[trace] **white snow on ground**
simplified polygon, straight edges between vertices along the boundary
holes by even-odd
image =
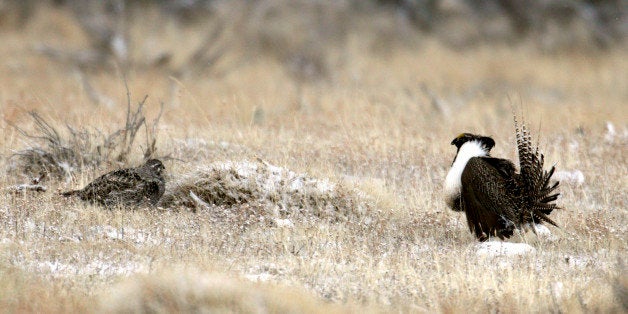
[[[294,227],[294,223],[289,219],[285,219],[275,218],[273,221],[277,227],[286,228],[292,228]]]
[[[124,275],[128,275],[141,272],[146,274],[149,270],[146,266],[136,262],[115,263],[102,261],[95,259],[84,265],[62,263],[58,261],[45,261],[37,262],[33,267],[37,272],[48,273],[55,277],[65,277],[81,275],[98,275],[103,276]]]
[[[582,256],[572,256],[568,255],[570,256],[565,256],[564,260],[570,267],[579,269],[583,269],[589,267],[590,267],[596,263],[596,262],[592,257]]]
[[[147,264],[136,261],[125,261],[111,260],[102,253],[94,257],[69,261],[51,260],[40,260],[27,263],[19,262],[28,271],[32,271],[50,275],[54,277],[89,276],[95,275],[109,277],[109,276],[126,275],[149,272]],[[74,242],[89,241],[123,241],[127,243],[133,243],[137,245],[144,245],[148,244],[153,245],[161,243],[157,239],[145,231],[132,228],[118,228],[108,225],[92,226],[84,233],[80,233],[70,236],[60,234],[51,227],[47,227],[47,233],[56,235],[50,238],[60,241],[70,241]],[[30,221],[26,223],[32,228],[39,228],[35,222]],[[2,240],[3,243],[10,244],[11,240],[6,238]]]
[[[541,237],[550,237],[552,234],[550,230],[545,225],[539,224],[535,224],[534,227],[536,234]]]
[[[288,169],[270,164],[260,159],[256,161],[222,161],[200,166],[167,185],[165,194],[159,205],[165,208],[183,206],[190,208],[211,209],[212,205],[225,206],[230,206],[236,209],[242,204],[255,204],[256,208],[263,211],[259,215],[272,214],[276,218],[286,218],[290,215],[297,214],[306,214],[321,217],[345,218],[349,215],[361,215],[370,207],[371,201],[367,195],[363,195],[356,189],[332,182],[326,178],[315,178],[303,173],[297,173]],[[281,221],[277,221],[277,225],[286,225]]]
[[[604,137],[605,141],[610,143],[613,142],[617,133],[613,124],[609,121],[606,124],[606,133]]]
[[[288,169],[276,166],[263,162],[255,163],[244,161],[239,162],[228,161],[224,162],[218,162],[209,166],[210,169],[217,169],[225,171],[234,170],[242,178],[246,180],[252,180],[264,191],[270,194],[284,191],[297,192],[307,188],[312,189],[319,193],[328,193],[333,192],[336,186],[328,181],[327,179],[319,180],[307,177],[302,174],[298,174]]]
[[[250,268],[248,272],[244,274],[244,278],[254,282],[263,282],[275,279],[279,277],[284,274],[284,270],[273,263],[269,263],[271,264],[260,265]]]
[[[81,241],[85,240],[91,241],[95,239],[106,239],[122,241],[139,245],[153,245],[168,244],[173,242],[172,238],[168,236],[157,236],[145,230],[128,227],[124,227],[120,228],[109,225],[99,225],[90,227],[88,231],[84,234],[80,232],[72,237]],[[164,230],[164,232],[170,232],[169,228]]]
[[[268,273],[262,273],[260,274],[248,274],[244,275],[245,278],[251,281],[256,282],[264,282],[268,281],[274,277],[274,276]]]
[[[488,242],[483,242],[476,245],[476,254],[480,256],[514,256],[530,254],[534,254],[537,250],[535,248],[527,244],[523,243],[514,243],[495,241],[486,241]]]
[[[545,225],[541,224],[532,224],[534,225],[527,224],[525,230],[528,231],[533,231],[533,232],[539,240],[541,240],[551,242],[559,240],[559,237],[553,234],[552,233],[550,229]],[[522,232],[522,237],[527,238],[530,234],[530,233]]]
[[[108,225],[102,226],[96,226],[89,229],[93,233],[98,234],[110,239],[117,240],[126,240],[131,241],[137,244],[141,244],[146,242],[149,238],[149,235],[145,232],[128,227],[122,228],[116,228],[112,226]]]
[[[564,286],[562,282],[558,281],[551,284],[551,290],[553,295],[556,300],[560,299],[563,295],[564,290]]]

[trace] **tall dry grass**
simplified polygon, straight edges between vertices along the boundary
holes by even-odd
[[[331,69],[334,75],[322,81],[297,83],[283,65],[274,58],[259,57],[217,77],[192,76],[175,79],[158,70],[131,70],[127,78],[135,102],[147,95],[146,116],[157,116],[162,99],[166,102],[157,139],[157,155],[173,157],[166,162],[169,183],[215,162],[254,162],[260,158],[275,166],[359,190],[376,205],[355,219],[321,219],[306,215],[280,216],[292,223],[267,223],[274,210],[258,210],[253,203],[201,208],[195,212],[168,208],[137,210],[108,210],[59,198],[56,191],[79,187],[115,165],[79,172],[70,182],[47,180],[48,192],[36,194],[0,193],[0,307],[8,312],[149,311],[158,312],[215,310],[253,312],[401,311],[408,312],[626,312],[626,260],[628,232],[628,169],[624,156],[628,142],[627,79],[628,65],[625,50],[546,55],[524,44],[516,46],[480,46],[461,52],[451,51],[428,37],[415,46],[400,47],[385,55],[370,50],[369,35],[349,33],[343,63]],[[498,142],[493,155],[515,158],[512,106],[522,109],[547,159],[562,171],[582,171],[584,182],[564,180],[561,185],[560,209],[551,216],[562,228],[552,228],[552,237],[520,236],[513,241],[529,243],[537,252],[521,256],[485,256],[477,254],[476,241],[468,231],[464,217],[447,209],[441,197],[441,185],[455,152],[448,142],[462,131],[491,135]],[[2,33],[0,83],[2,169],[9,168],[11,153],[24,148],[24,139],[11,124],[32,131],[34,127],[27,113],[34,109],[61,130],[67,124],[112,133],[126,117],[126,89],[118,74],[107,72],[89,73],[93,85],[114,101],[114,106],[94,105],[73,69],[32,52],[32,44],[55,38],[80,47],[84,43],[77,30],[61,12],[51,12],[30,24],[20,33]],[[143,148],[139,144],[130,152],[129,165],[140,162]],[[225,219],[225,212],[246,213],[248,219]],[[3,176],[4,187],[29,178]]]

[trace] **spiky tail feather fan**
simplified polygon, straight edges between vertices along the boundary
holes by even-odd
[[[549,184],[555,169],[554,165],[549,171],[543,171],[544,159],[543,154],[540,154],[538,146],[534,147],[532,141],[530,134],[523,120],[520,127],[515,113],[514,119],[520,167],[519,188],[522,193],[521,195],[526,195],[525,199],[522,201],[520,219],[522,224],[527,223],[533,223],[544,221],[558,227],[556,223],[547,216],[558,207],[553,201],[557,199],[560,193],[551,194],[557,189],[559,182]]]

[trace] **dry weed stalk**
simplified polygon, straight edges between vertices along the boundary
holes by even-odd
[[[17,159],[9,168],[10,173],[21,174],[29,177],[52,178],[69,180],[74,172],[87,168],[96,168],[102,164],[111,162],[126,163],[132,150],[136,147],[135,141],[140,127],[145,126],[146,147],[142,148],[144,158],[148,159],[156,153],[157,128],[163,109],[162,103],[158,116],[151,123],[147,123],[144,112],[144,106],[148,96],[146,96],[133,111],[131,107],[130,94],[127,92],[127,112],[125,124],[119,129],[107,135],[103,135],[100,131],[92,131],[85,129],[78,129],[66,124],[67,136],[63,136],[55,127],[35,111],[28,112],[35,125],[35,133],[30,133],[17,125],[13,125],[20,134],[29,140],[29,147],[16,153],[11,157]]]

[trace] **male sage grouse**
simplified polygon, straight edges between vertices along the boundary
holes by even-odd
[[[152,206],[157,203],[164,193],[165,189],[165,182],[162,173],[165,168],[162,162],[156,159],[150,159],[144,165],[134,168],[121,169],[110,172],[99,177],[80,190],[69,191],[61,194],[64,196],[77,196],[82,200],[108,207],[120,206],[143,206],[147,205]]]
[[[450,143],[458,148],[451,168],[446,177],[444,188],[447,205],[454,211],[464,211],[470,231],[481,241],[485,241],[491,237],[496,236],[503,240],[512,236],[515,228],[524,231],[529,227],[535,232],[535,225],[544,222],[557,226],[548,216],[557,206],[554,202],[560,193],[554,193],[560,182],[549,183],[555,168],[553,167],[548,171],[543,170],[544,158],[537,147],[533,147],[530,134],[524,123],[520,129],[515,116],[515,125],[520,171],[516,172],[515,165],[509,160],[491,157],[489,154],[495,143],[492,138],[468,133],[461,134]]]

